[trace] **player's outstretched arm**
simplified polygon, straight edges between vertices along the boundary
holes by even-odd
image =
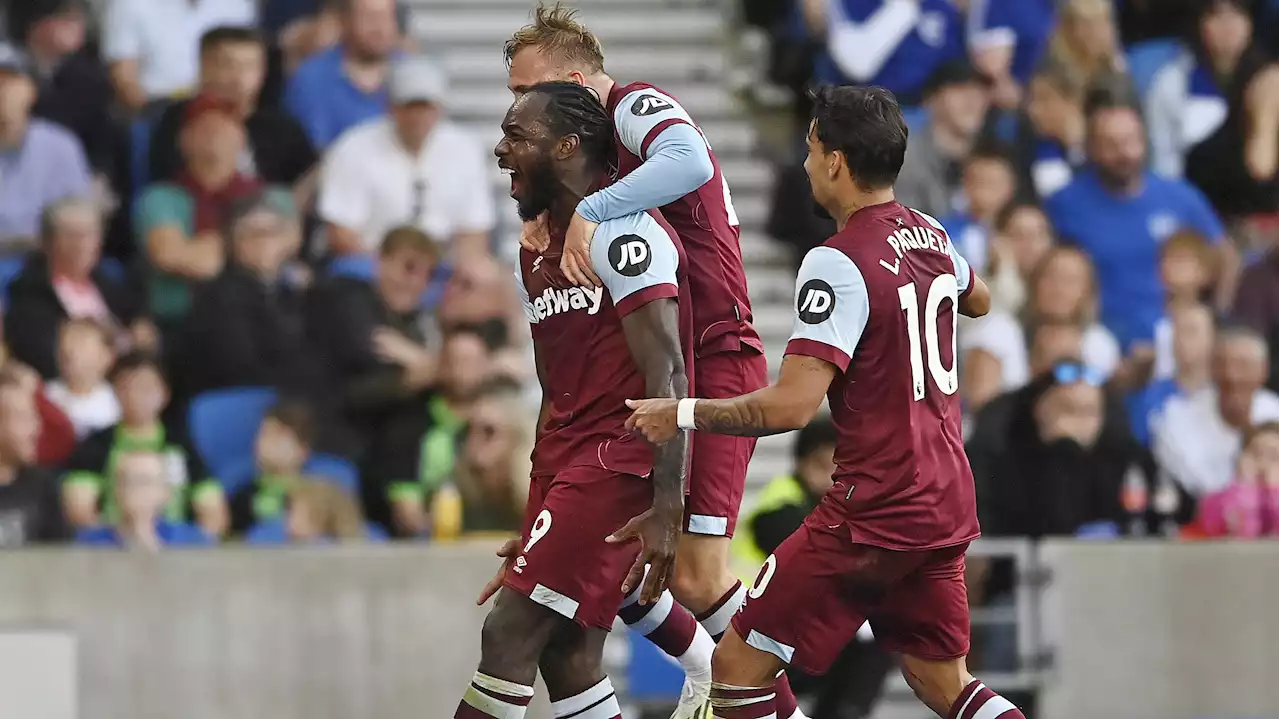
[[[698,399],[692,401],[692,417],[681,422],[679,401],[659,399],[629,400],[627,404],[634,412],[627,422],[627,427],[641,433],[652,442],[665,442],[685,435],[680,425],[718,434],[759,437],[781,433],[805,427],[816,414],[831,383],[840,371],[837,366],[825,360],[805,355],[789,355],[784,358],[778,382],[749,394],[727,399]]]
[[[959,302],[959,310],[962,315],[972,318],[982,317],[989,312],[991,305],[991,298],[989,288],[977,274],[973,273],[971,277],[971,287],[960,295]]]
[[[672,570],[683,517],[683,501],[687,456],[687,436],[675,441],[655,445],[653,474],[654,498],[651,509],[635,518],[611,537],[610,541],[623,541],[637,536],[642,542],[642,550],[624,584],[624,592],[629,592],[644,576],[644,587],[639,601],[646,603],[657,600],[666,588]],[[674,298],[663,298],[649,302],[624,316],[622,323],[632,357],[644,377],[647,395],[677,402],[688,395],[688,382],[680,338],[678,301]],[[646,564],[650,567],[646,577],[644,571]]]

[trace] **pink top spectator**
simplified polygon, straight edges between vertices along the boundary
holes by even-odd
[[[1225,489],[1202,497],[1200,505],[1200,522],[1206,534],[1211,537],[1226,537],[1249,538],[1277,536],[1280,523],[1280,486],[1261,484],[1238,478],[1236,482]]]

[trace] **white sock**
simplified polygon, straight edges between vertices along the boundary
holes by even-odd
[[[522,719],[534,692],[533,687],[519,684],[476,672],[462,700],[466,704],[487,715],[499,719]]]
[[[563,719],[620,719],[621,711],[614,690],[609,679],[605,678],[592,687],[576,695],[551,703],[554,718]]]
[[[748,590],[746,586],[739,581],[732,591],[731,596],[726,600],[713,612],[699,622],[716,641],[728,630],[732,618],[745,602]]]

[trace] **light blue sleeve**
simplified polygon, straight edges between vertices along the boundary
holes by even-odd
[[[646,298],[655,299],[659,296],[676,296],[678,290],[679,253],[667,230],[646,213],[637,213],[601,223],[591,247],[592,265],[622,316],[644,303]]]
[[[797,274],[794,300],[795,316],[792,333],[787,348],[787,354],[804,354],[828,360],[843,370],[848,366],[869,320],[869,294],[864,277],[854,262],[843,252],[829,246],[817,246],[807,253]],[[814,349],[813,343],[830,349]]]
[[[696,190],[714,177],[714,167],[707,144],[701,133],[690,124],[682,122],[667,126],[649,144],[647,156],[642,165],[619,181],[583,199],[576,211],[586,219],[596,223],[663,206]]]

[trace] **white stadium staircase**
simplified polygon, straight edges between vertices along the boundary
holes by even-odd
[[[773,175],[768,165],[755,155],[757,136],[745,109],[728,88],[729,61],[726,4],[715,0],[575,0],[584,22],[599,36],[604,46],[607,71],[621,82],[644,80],[674,94],[700,125],[716,153],[729,184],[742,228],[741,243],[757,327],[764,340],[772,369],[775,373],[790,329],[794,270],[785,252],[763,233]],[[510,103],[502,54],[502,42],[529,18],[532,0],[411,0],[411,32],[423,51],[438,58],[447,69],[452,83],[448,112],[490,148],[500,138],[499,121]],[[752,462],[748,492],[790,467],[790,437],[763,438]],[[495,191],[501,199],[506,246],[514,246],[517,219],[507,197],[506,179],[494,167]]]

